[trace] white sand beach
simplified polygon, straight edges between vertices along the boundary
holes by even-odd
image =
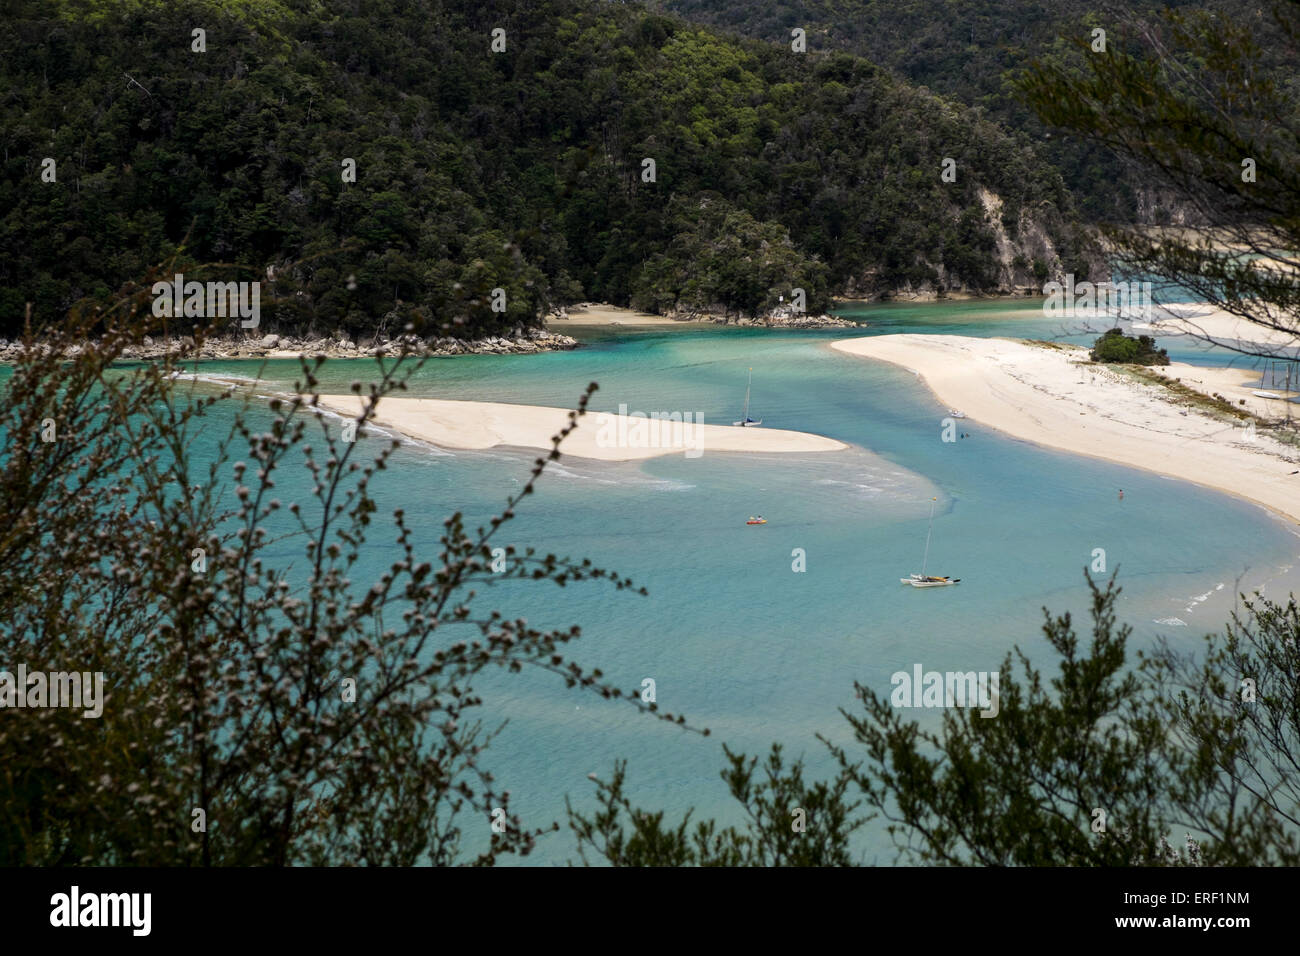
[[[607,461],[632,461],[673,454],[695,457],[708,452],[751,452],[802,453],[835,451],[847,448],[847,444],[808,433],[761,427],[745,428],[706,423],[657,421],[590,410],[561,446],[562,454]],[[395,397],[381,399],[373,423],[444,448],[479,449],[506,446],[550,450],[552,437],[568,423],[569,409],[498,403]],[[362,402],[356,395],[321,395],[320,406],[343,415],[358,415]]]
[[[694,326],[707,324],[700,322],[680,321],[665,316],[646,313],[627,308],[601,303],[590,303],[579,306],[568,307],[567,317],[547,316],[547,327],[562,331],[565,327],[621,325],[628,326]]]
[[[1186,336],[1245,351],[1294,354],[1300,346],[1300,335],[1263,327],[1208,304],[1192,304],[1165,305],[1156,310],[1156,320],[1148,324],[1134,323],[1133,334],[1146,334],[1158,337],[1171,336]]]
[[[1087,350],[1069,346],[1046,347],[1013,340],[957,336],[904,334],[850,339],[832,343],[836,350],[901,366],[917,374],[943,404],[1013,437],[1186,480],[1258,503],[1300,524],[1300,473],[1300,450],[1276,442],[1261,429],[1252,436],[1248,430],[1181,403],[1164,387],[1138,382],[1120,370],[1087,363]],[[1219,392],[1236,404],[1239,398],[1250,400],[1250,370],[1212,370],[1176,363],[1159,371],[1199,390]],[[936,408],[936,439],[943,411]],[[1269,407],[1264,414],[1277,415],[1277,409]]]

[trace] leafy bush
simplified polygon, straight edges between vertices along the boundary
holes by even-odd
[[[174,269],[157,269],[108,311],[72,312],[61,323],[28,332],[2,389],[0,501],[0,695],[12,698],[14,661],[35,672],[100,674],[99,717],[62,706],[3,710],[0,724],[0,866],[116,865],[181,866],[490,864],[505,854],[527,855],[542,829],[526,826],[481,760],[502,719],[477,688],[485,671],[546,670],[568,686],[657,712],[567,656],[580,629],[532,627],[510,607],[491,609],[478,597],[489,582],[603,582],[623,591],[632,582],[591,563],[493,545],[584,411],[591,388],[501,512],[474,530],[459,511],[444,520],[438,553],[424,560],[416,516],[392,511],[387,542],[376,541],[383,518],[372,489],[398,443],[349,441],[316,410],[321,359],[303,358],[293,397],[229,410],[236,394],[208,392],[180,375],[212,328],[195,327],[190,351],[127,367],[113,364],[169,323],[148,308],[151,280]],[[399,353],[379,359],[372,384],[354,383],[359,437],[382,398],[400,389],[421,362]],[[363,580],[358,559],[377,548],[391,551],[393,562],[377,579]]]
[[[995,694],[999,709],[996,719],[983,719],[975,708],[949,708],[937,729],[907,719],[888,694],[855,683],[862,711],[843,712],[853,731],[853,744],[818,735],[839,767],[827,780],[807,779],[802,760],[789,766],[776,746],[758,773],[758,758],[726,749],[722,777],[743,811],[740,828],[637,806],[627,792],[627,764],[617,762],[611,780],[596,780],[598,810],[588,815],[568,809],[581,859],[621,866],[851,866],[864,864],[851,842],[852,833],[873,820],[883,821],[904,864],[951,866],[1296,866],[1300,852],[1294,825],[1300,808],[1300,685],[1300,606],[1248,599],[1222,635],[1208,635],[1202,652],[1163,639],[1130,664],[1131,628],[1116,619],[1120,590],[1113,577],[1103,588],[1089,578],[1091,628],[1077,628],[1071,614],[1045,614],[1043,631],[1058,672],[1042,672],[1019,647],[1003,659]],[[807,813],[802,830],[792,823],[792,807]],[[1249,697],[1236,679],[1243,674],[1254,675]]]
[[[1154,339],[1150,336],[1127,337],[1120,328],[1113,328],[1100,337],[1096,342],[1091,353],[1094,362],[1148,365],[1168,365],[1170,361],[1166,350],[1156,348]]]

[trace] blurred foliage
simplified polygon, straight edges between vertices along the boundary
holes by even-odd
[[[865,862],[852,845],[852,832],[874,818],[883,819],[901,863],[947,866],[1293,866],[1300,862],[1300,643],[1300,611],[1295,602],[1246,601],[1222,635],[1207,636],[1203,655],[1163,640],[1131,666],[1127,649],[1132,630],[1115,617],[1120,591],[1113,578],[1103,588],[1089,578],[1091,627],[1077,630],[1070,614],[1045,614],[1043,634],[1057,665],[1054,673],[1041,672],[1018,647],[1006,657],[981,706],[944,706],[940,725],[917,722],[892,694],[855,684],[862,709],[843,712],[852,730],[853,743],[841,744],[819,735],[840,767],[829,780],[805,781],[802,760],[788,766],[775,746],[757,775],[757,759],[727,750],[722,776],[742,812],[743,826],[722,828],[715,820],[668,822],[665,813],[636,807],[626,792],[627,766],[619,763],[610,781],[597,780],[596,812],[568,811],[582,861],[645,866],[853,866]]]

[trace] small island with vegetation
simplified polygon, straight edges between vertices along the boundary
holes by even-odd
[[[1147,366],[1158,365],[1170,365],[1170,360],[1166,350],[1156,348],[1154,337],[1144,335],[1135,337],[1125,335],[1119,327],[1107,331],[1095,342],[1090,354],[1094,362],[1110,364],[1134,364]]]

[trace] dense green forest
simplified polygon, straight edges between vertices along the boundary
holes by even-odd
[[[795,26],[806,30],[809,48],[842,50],[865,58],[907,81],[983,111],[987,117],[1009,129],[1026,131],[1034,142],[1037,161],[1058,168],[1087,220],[1168,223],[1184,210],[1147,188],[1150,181],[1098,146],[1048,132],[1022,100],[1013,79],[1033,58],[1057,55],[1071,39],[1091,39],[1092,27],[1106,28],[1109,43],[1121,42],[1132,21],[1153,19],[1159,10],[1202,11],[1253,24],[1265,35],[1275,27],[1265,4],[1253,0],[1064,0],[728,0],[646,0],[650,6],[705,24],[783,45]]]
[[[718,35],[640,6],[559,0],[279,0],[215,3],[192,0],[8,0],[0,34],[0,81],[4,90],[0,195],[0,335],[14,335],[30,301],[37,319],[50,319],[80,300],[101,300],[175,254],[180,264],[219,263],[223,277],[262,280],[264,329],[367,334],[379,321],[478,334],[530,323],[549,306],[586,298],[667,310],[718,307],[737,313],[760,314],[796,286],[806,289],[808,311],[824,310],[833,294],[875,295],[922,287],[992,292],[1070,271],[1082,277],[1096,261],[1059,174],[1036,157],[1023,138],[844,52],[778,50],[768,43]],[[941,181],[943,159],[955,159],[956,182]],[[506,312],[491,309],[495,288],[506,290]],[[504,52],[492,52],[493,29],[504,30]],[[345,181],[345,160],[355,160],[355,181]]]

